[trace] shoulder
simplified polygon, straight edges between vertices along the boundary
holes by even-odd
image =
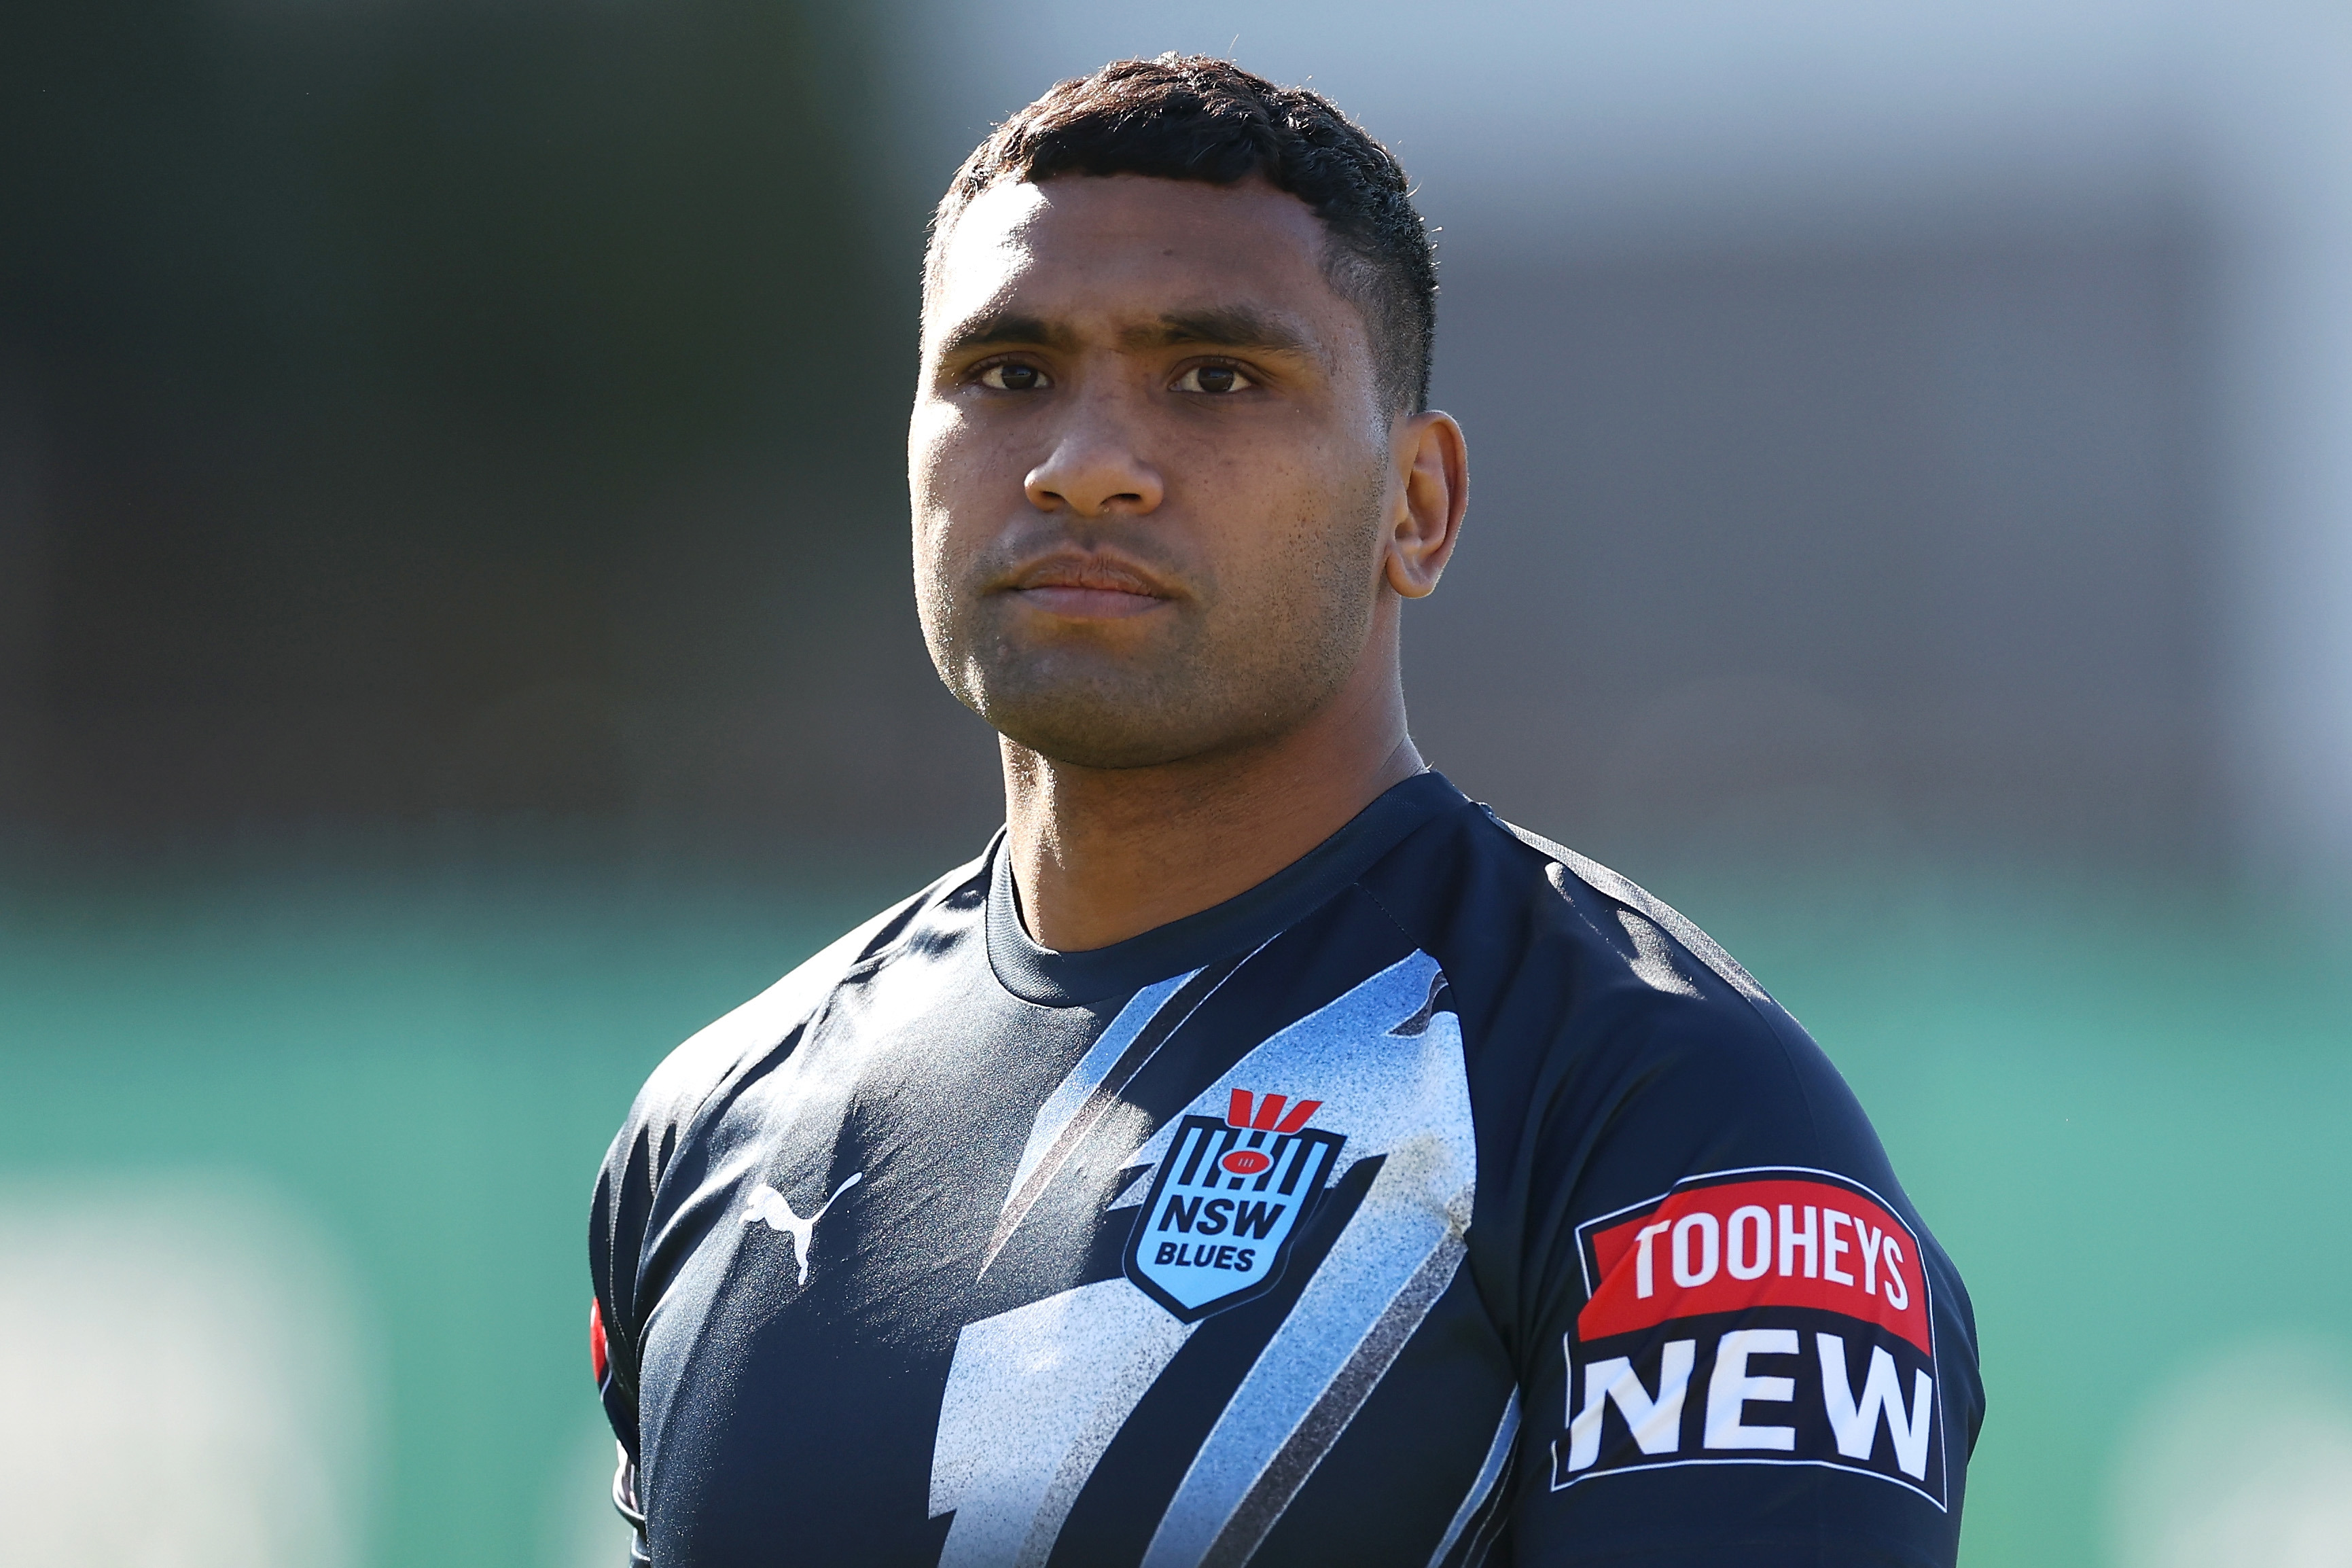
[[[682,1131],[710,1101],[747,1070],[793,1045],[845,980],[886,963],[932,910],[985,879],[985,854],[843,934],[766,989],[688,1037],[656,1068],[638,1093],[619,1142],[649,1128]]]
[[[1696,963],[1751,1005],[1778,1005],[1741,964],[1687,918],[1621,874],[1567,847],[1496,817],[1490,819],[1540,862],[1542,879],[1593,929],[1601,928],[1588,907],[1593,900],[1602,900],[1635,951],[1628,965],[1655,989],[1685,994],[1693,989],[1685,973],[1690,966],[1673,963],[1670,949]]]
[[[1562,1154],[1591,1156],[1638,1123],[1661,1172],[1623,1170],[1636,1183],[1693,1160],[1830,1161],[1883,1168],[1877,1141],[1843,1080],[1804,1029],[1736,959],[1689,919],[1619,872],[1474,805],[1445,816],[1376,869],[1369,889],[1445,972],[1462,1026],[1466,1062],[1483,1121],[1520,1127]]]
[[[1788,1016],[1746,969],[1688,919],[1626,878],[1583,855],[1504,821],[1483,805],[1466,802],[1397,847],[1366,879],[1367,889],[1411,939],[1438,960],[1462,1003],[1475,1010],[1534,1004],[1597,1026],[1641,1018],[1714,1026],[1761,1040],[1778,1037]]]
[[[838,938],[765,991],[699,1031],[671,1052],[648,1078],[604,1156],[591,1212],[590,1262],[614,1376],[606,1399],[625,1438],[634,1422],[635,1370],[641,1345],[640,1330],[667,1276],[646,1255],[648,1238],[659,1234],[667,1196],[676,1185],[690,1190],[694,1180],[675,1181],[679,1172],[695,1170],[702,1156],[696,1131],[746,1078],[795,1049],[843,983],[877,972],[940,918],[971,909],[971,889],[982,879],[985,855]]]
[[[1553,898],[1538,921],[1537,948],[1573,946],[1587,985],[1572,1005],[1573,1036],[1602,1058],[1624,1058],[1655,1088],[1680,1077],[1703,1099],[1752,1115],[1776,1110],[1817,1136],[1821,1092],[1846,1100],[1845,1087],[1811,1037],[1738,961],[1685,916],[1626,877],[1571,849],[1497,819],[1495,823],[1521,847]]]

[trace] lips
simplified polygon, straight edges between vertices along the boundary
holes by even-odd
[[[1141,572],[1117,560],[1097,556],[1058,556],[1032,564],[1012,576],[1004,590],[1033,608],[1068,618],[1114,619],[1147,613],[1168,602],[1173,595]]]

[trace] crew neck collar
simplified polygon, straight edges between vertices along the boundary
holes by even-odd
[[[1003,831],[991,846],[985,931],[988,954],[998,982],[1021,999],[1045,1006],[1069,1006],[1119,996],[1261,942],[1307,915],[1354,879],[1412,831],[1445,810],[1469,804],[1462,793],[1435,770],[1425,770],[1392,786],[1305,856],[1255,886],[1217,905],[1100,949],[1068,953],[1041,947],[1031,939],[1022,922]]]

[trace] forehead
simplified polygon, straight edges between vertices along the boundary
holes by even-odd
[[[941,243],[925,314],[932,333],[982,313],[1014,309],[1083,329],[1089,320],[1123,322],[1190,308],[1252,305],[1292,314],[1332,336],[1355,336],[1360,329],[1353,308],[1332,289],[1322,265],[1326,237],[1321,222],[1301,200],[1256,179],[1230,185],[1122,174],[1110,176],[1062,176],[1039,184],[1008,182],[990,188],[962,210]]]

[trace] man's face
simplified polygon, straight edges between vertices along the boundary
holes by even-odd
[[[1398,486],[1363,314],[1325,279],[1321,223],[1301,201],[1256,181],[1228,187],[1130,175],[996,185],[966,208],[945,240],[926,306],[922,374],[909,433],[915,566],[921,618],[931,655],[950,689],[1012,740],[1056,761],[1097,768],[1152,765],[1236,748],[1287,731],[1338,692],[1366,651],[1382,584],[1383,541]]]

